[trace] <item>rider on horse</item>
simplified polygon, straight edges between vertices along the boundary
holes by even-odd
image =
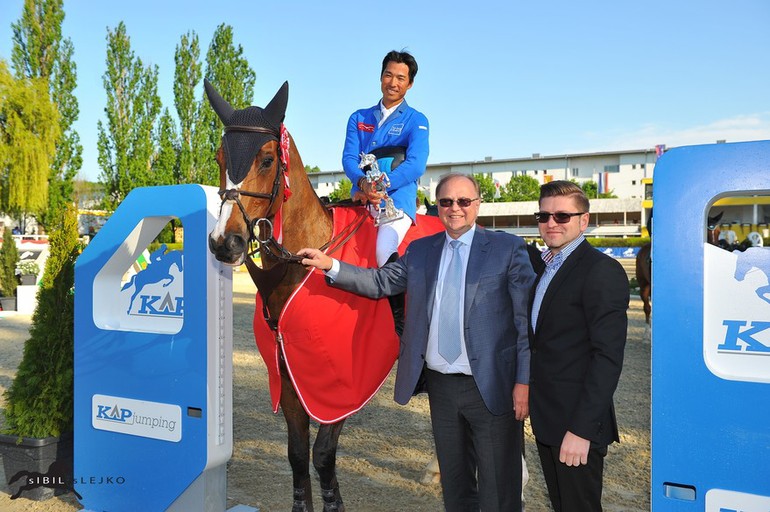
[[[418,67],[414,57],[407,52],[390,51],[384,58],[381,71],[381,81],[382,99],[377,105],[354,112],[349,118],[342,160],[344,171],[353,184],[351,192],[353,199],[360,199],[375,206],[376,212],[386,193],[377,191],[374,183],[367,181],[365,170],[359,167],[361,155],[371,154],[375,156],[380,170],[387,174],[390,184],[387,194],[405,215],[399,219],[380,226],[378,231],[376,255],[379,267],[384,265],[396,251],[416,217],[416,201],[418,180],[424,174],[429,151],[428,136],[428,120],[423,114],[408,106],[404,98],[407,92],[412,86]]]
[[[407,52],[390,51],[383,59],[380,78],[381,82],[382,99],[376,106],[354,112],[348,122],[342,162],[346,175],[352,183],[351,198],[370,203],[372,213],[376,215],[387,194],[392,201],[392,206],[404,212],[402,216],[379,226],[377,234],[376,255],[378,267],[398,257],[397,250],[416,218],[417,186],[419,178],[424,174],[429,151],[428,134],[428,120],[423,114],[408,106],[404,98],[411,87],[419,66],[413,56]],[[377,158],[377,163],[390,187],[386,193],[381,191],[383,187],[367,178],[366,168],[359,159],[370,154]],[[389,298],[398,334],[403,332],[404,294]]]

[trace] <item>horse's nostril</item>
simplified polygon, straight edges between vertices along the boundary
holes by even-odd
[[[225,247],[228,252],[235,254],[239,254],[245,251],[246,246],[245,241],[241,236],[236,235],[226,236],[225,243]]]

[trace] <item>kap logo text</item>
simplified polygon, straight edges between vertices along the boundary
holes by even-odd
[[[129,409],[125,408],[121,408],[116,404],[112,406],[97,404],[97,410],[96,417],[98,420],[111,421],[124,424],[133,424],[133,412]]]
[[[142,317],[180,319],[184,316],[183,277],[183,256],[181,251],[171,251],[167,253],[165,244],[149,255],[146,267],[132,276],[121,288],[121,296],[126,302],[126,314],[135,317]]]
[[[95,429],[174,442],[179,442],[182,437],[182,424],[181,407],[177,405],[154,402],[104,395],[92,395],[92,425]]]
[[[770,291],[770,248],[754,247],[742,252],[729,252],[709,244],[704,244],[704,255],[703,353],[707,367],[717,376],[729,380],[756,382],[770,382]]]
[[[724,340],[717,348],[720,353],[748,353],[770,355],[770,340],[766,341],[761,341],[768,338],[770,326],[770,322],[762,321],[723,320],[723,324],[726,328],[726,332]]]

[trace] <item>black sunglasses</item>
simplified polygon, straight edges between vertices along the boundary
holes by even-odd
[[[548,212],[537,212],[533,214],[539,223],[547,223],[552,215],[557,223],[561,224],[568,223],[572,217],[581,215],[586,212],[569,213],[563,212],[552,213]]]
[[[447,208],[452,207],[456,200],[458,206],[465,208],[469,207],[474,201],[479,200],[478,196],[477,198],[472,199],[466,198],[459,198],[455,200],[450,198],[442,198],[438,199],[438,204],[442,207]]]

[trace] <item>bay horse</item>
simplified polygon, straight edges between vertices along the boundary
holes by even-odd
[[[647,243],[641,247],[636,257],[635,266],[636,279],[639,286],[640,294],[640,298],[642,301],[646,324],[650,325],[651,307],[651,243]]]
[[[651,286],[652,282],[651,277],[651,243],[646,243],[637,254],[635,265],[636,277],[640,291],[640,297],[643,303],[643,308],[645,315],[646,323],[650,325],[651,309]],[[720,229],[719,224],[724,212],[718,214],[707,218],[706,235],[706,242],[713,245],[722,247],[719,240]]]
[[[295,252],[304,247],[317,247],[340,259],[365,266],[376,266],[374,243],[376,232],[370,215],[364,207],[328,209],[313,190],[296,147],[283,122],[288,99],[288,83],[284,83],[267,106],[234,110],[206,79],[205,88],[211,106],[226,128],[216,157],[220,170],[220,196],[222,200],[218,222],[209,236],[209,249],[219,261],[233,265],[245,264],[258,289],[254,322],[255,339],[268,371],[273,412],[282,409],[288,429],[288,456],[293,478],[293,512],[312,512],[309,424],[311,418],[320,424],[312,450],[312,462],[319,478],[324,512],[341,512],[345,510],[336,475],[336,455],[339,438],[345,419],[362,408],[385,381],[396,359],[399,345],[388,299],[373,300],[327,286],[323,274],[304,268]],[[437,218],[434,223],[420,222],[426,235],[442,228]],[[411,229],[400,249],[423,232]],[[262,267],[258,267],[250,256],[258,251]],[[365,249],[363,239],[371,239],[371,250]]]

